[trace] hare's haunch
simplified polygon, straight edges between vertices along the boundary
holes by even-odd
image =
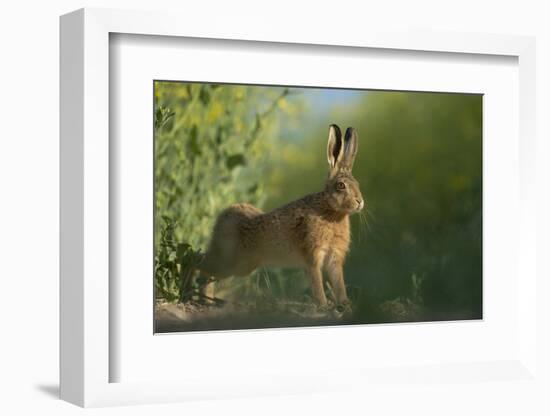
[[[266,213],[248,204],[234,204],[220,213],[214,227],[209,247],[199,267],[201,271],[216,278],[247,275],[261,266],[301,267],[306,269],[311,280],[313,296],[319,305],[324,306],[327,302],[323,287],[322,271],[326,270],[338,304],[348,304],[343,272],[343,267],[350,243],[349,215],[361,210],[364,205],[358,182],[352,175],[352,169],[358,146],[356,129],[348,128],[343,141],[339,127],[332,124],[329,129],[327,152],[329,175],[323,190],[306,196]]]

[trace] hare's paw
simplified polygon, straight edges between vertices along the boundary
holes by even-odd
[[[350,301],[348,300],[347,300],[335,306],[334,311],[334,315],[339,319],[346,318],[352,315],[352,306]]]

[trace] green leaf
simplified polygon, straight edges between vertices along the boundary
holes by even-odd
[[[160,129],[162,127],[166,124],[169,119],[175,115],[174,111],[173,113],[169,108],[159,105],[156,110],[155,115],[155,119],[154,126],[156,130]]]
[[[193,125],[189,133],[190,137],[189,142],[189,150],[192,156],[193,157],[197,156],[201,154],[201,151],[198,139],[198,130],[196,125]]]
[[[227,157],[226,161],[226,165],[229,170],[231,170],[240,165],[245,165],[246,161],[246,160],[243,154],[235,154]]]
[[[185,243],[178,243],[177,246],[176,250],[177,256],[178,259],[182,259],[186,254],[189,249],[191,249],[191,247],[189,244]]]
[[[203,86],[200,90],[199,98],[205,107],[208,104],[210,100],[210,93],[208,90],[208,86]]]
[[[258,190],[259,185],[260,184],[256,183],[254,184],[250,187],[249,187],[247,191],[249,194],[253,194],[254,193]]]

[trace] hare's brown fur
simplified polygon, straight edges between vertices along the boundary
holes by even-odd
[[[349,215],[363,208],[363,201],[358,183],[351,174],[351,169],[357,148],[357,138],[354,130],[349,128],[346,134],[346,141],[355,141],[346,147],[336,126],[330,126],[328,156],[330,168],[329,177],[324,189],[320,192],[309,195],[266,213],[251,205],[242,203],[230,206],[219,215],[215,224],[210,245],[199,268],[205,273],[218,278],[247,275],[260,266],[302,267],[308,271],[311,280],[313,296],[320,305],[326,305],[327,301],[323,288],[322,269],[327,272],[338,303],[348,303],[343,273],[343,267],[350,243]]]

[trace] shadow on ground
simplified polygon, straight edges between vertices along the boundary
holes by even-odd
[[[36,390],[37,390],[43,393],[43,394],[55,399],[59,399],[59,385],[57,384],[38,384],[40,385],[35,385]]]

